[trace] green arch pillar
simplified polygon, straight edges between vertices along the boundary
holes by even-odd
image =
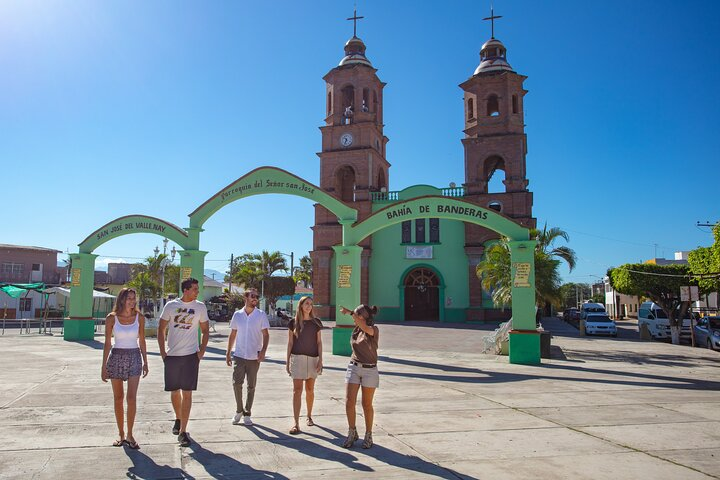
[[[336,264],[335,279],[336,326],[333,330],[333,339],[332,352],[336,355],[351,356],[350,338],[354,325],[351,316],[340,314],[340,306],[352,309],[359,305],[361,300],[361,258],[362,246],[333,246]]]
[[[204,297],[204,259],[208,252],[207,251],[193,250],[184,250],[180,252],[181,268],[181,282],[186,279],[191,277],[197,279],[198,281],[200,292],[198,298],[198,300],[202,301]],[[178,291],[179,295],[182,295],[182,291]]]
[[[70,297],[70,307],[69,318],[64,320],[64,340],[69,341],[92,340],[94,336],[93,301],[94,271],[96,255],[87,253],[69,254],[72,263]]]
[[[509,242],[511,261],[513,330],[509,333],[509,363],[535,365],[540,365],[540,335],[536,328],[535,311],[535,278],[534,253],[537,242],[533,240]]]

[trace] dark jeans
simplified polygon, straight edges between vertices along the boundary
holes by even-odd
[[[236,413],[242,412],[246,416],[250,416],[254,398],[257,375],[260,364],[259,360],[249,360],[237,357],[233,357],[234,361],[233,380],[233,385],[236,402]],[[244,378],[247,378],[247,397],[244,405],[242,398]]]

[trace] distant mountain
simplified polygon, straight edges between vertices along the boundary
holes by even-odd
[[[212,269],[205,269],[204,271],[204,275],[205,275],[216,280],[220,282],[223,282],[226,274],[222,272]]]

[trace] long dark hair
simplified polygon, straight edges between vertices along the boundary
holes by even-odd
[[[125,311],[125,307],[128,295],[131,293],[135,294],[136,298],[136,306],[135,311],[138,312],[137,305],[137,291],[133,288],[123,288],[119,293],[116,300],[112,314],[116,315]]]
[[[371,307],[364,304],[360,304],[355,310],[355,313],[361,316],[366,319],[367,325],[372,326],[374,323],[374,316],[377,314],[378,310],[377,306],[373,306]]]

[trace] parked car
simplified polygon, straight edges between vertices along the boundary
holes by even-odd
[[[580,316],[580,311],[576,308],[568,308],[563,311],[563,320],[566,321],[579,320]]]
[[[588,313],[583,321],[585,325],[585,334],[588,335],[595,334],[610,335],[616,338],[617,334],[617,327],[614,320],[604,313]]]
[[[667,314],[660,306],[653,302],[649,301],[641,304],[638,311],[638,327],[640,331],[645,327],[654,339],[661,338],[671,338],[671,330]],[[681,332],[681,337],[689,337],[690,333],[692,313],[688,311],[685,318],[682,323]]]
[[[602,304],[589,302],[581,304],[580,313],[580,319],[586,318],[588,314],[597,313],[606,314],[605,308]]]
[[[699,318],[694,328],[695,341],[696,346],[705,347],[714,350],[720,350],[720,317],[713,316]]]

